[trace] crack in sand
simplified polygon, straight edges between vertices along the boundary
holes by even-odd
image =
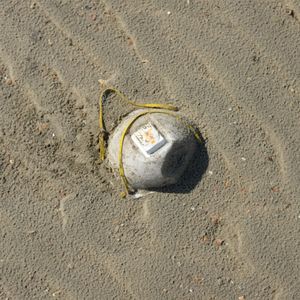
[[[51,22],[57,30],[58,31],[70,41],[70,44],[76,48],[82,53],[84,57],[94,65],[102,69],[103,65],[99,64],[99,57],[94,57],[90,50],[85,47],[83,42],[81,43],[76,36],[69,31],[66,27],[61,24],[59,18],[55,17],[53,13],[51,13],[50,9],[40,2],[37,1],[36,3],[40,9],[41,14]]]
[[[102,0],[102,2],[105,6],[107,10],[107,11],[111,11],[115,19],[117,26],[122,33],[127,39],[128,41],[128,45],[132,47],[133,50],[136,55],[140,60],[142,63],[146,63],[150,62],[148,60],[143,58],[136,44],[136,39],[129,31],[126,24],[120,16],[120,15],[116,13],[116,11],[112,9],[106,1]]]

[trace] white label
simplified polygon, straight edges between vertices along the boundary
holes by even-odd
[[[166,141],[162,135],[151,123],[148,123],[143,126],[133,133],[132,138],[132,139],[145,156],[148,156],[154,153],[164,145],[166,144]]]

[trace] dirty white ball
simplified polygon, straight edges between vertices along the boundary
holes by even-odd
[[[125,137],[123,145],[123,152],[122,157],[125,175],[131,187],[135,189],[143,189],[156,188],[176,183],[185,170],[188,164],[193,157],[197,144],[194,134],[190,130],[184,123],[172,115],[161,113],[165,111],[160,109],[158,113],[152,113],[141,116],[132,124]],[[119,166],[119,157],[120,141],[122,134],[129,124],[137,115],[146,110],[136,110],[128,115],[115,129],[109,139],[108,150],[108,158],[110,163],[114,169],[118,170]],[[175,115],[179,114],[174,112]]]

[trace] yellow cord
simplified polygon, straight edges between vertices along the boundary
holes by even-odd
[[[127,96],[120,91],[112,87],[111,87],[104,89],[100,95],[99,104],[99,126],[100,130],[99,139],[99,145],[100,161],[104,161],[106,152],[105,136],[106,134],[105,126],[103,118],[103,98],[106,93],[114,93],[120,97],[123,101],[133,106],[141,108],[149,108],[164,109],[172,111],[178,111],[178,108],[172,105],[168,104],[162,104],[154,103],[142,104],[131,101]],[[101,80],[100,82],[99,80],[100,85],[102,84]]]
[[[131,101],[127,96],[120,91],[114,88],[110,87],[103,91],[101,95],[101,100],[105,93],[114,93],[120,97],[123,100],[129,104],[130,104],[136,107],[145,108],[151,108],[164,109],[174,111],[178,111],[178,108],[172,105],[168,104],[164,104],[152,103],[142,104]]]
[[[103,93],[102,93],[99,100],[99,126],[100,130],[99,139],[99,146],[100,160],[104,162],[106,150],[105,143],[105,127],[103,117]]]
[[[141,112],[132,119],[128,124],[122,133],[120,140],[120,144],[118,156],[119,166],[119,173],[126,191],[121,193],[122,198],[126,197],[132,190],[126,177],[124,168],[123,163],[123,146],[126,135],[134,122],[139,118],[147,114],[157,113],[161,113],[171,115],[175,117],[179,121],[185,125],[194,135],[196,139],[199,143],[203,143],[201,139],[195,128],[190,124],[182,117],[173,112],[178,110],[178,108],[169,104],[160,104],[154,103],[142,104],[131,101],[121,92],[115,89],[110,87],[105,89],[100,95],[99,108],[99,124],[100,130],[99,141],[100,159],[102,162],[105,158],[106,147],[105,146],[105,127],[103,117],[103,98],[105,94],[111,92],[117,94],[121,99],[130,104],[136,107],[145,108],[151,108],[151,110]],[[161,109],[170,110],[168,111],[161,111]]]

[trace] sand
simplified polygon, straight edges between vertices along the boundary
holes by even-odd
[[[0,258],[0,299],[292,299],[300,299],[300,210],[299,206],[300,188],[300,105],[300,5],[297,0],[243,1],[226,0],[203,1],[197,0],[163,1],[119,0],[91,1],[69,0],[40,0],[34,1],[2,0],[0,12]],[[99,78],[117,87],[133,99],[153,100],[177,105],[199,128],[206,142],[200,154],[200,165],[194,163],[180,185],[136,199],[120,199],[121,183],[104,164],[98,163],[98,116]],[[115,97],[106,106],[106,119],[111,121],[130,109],[119,104]]]

